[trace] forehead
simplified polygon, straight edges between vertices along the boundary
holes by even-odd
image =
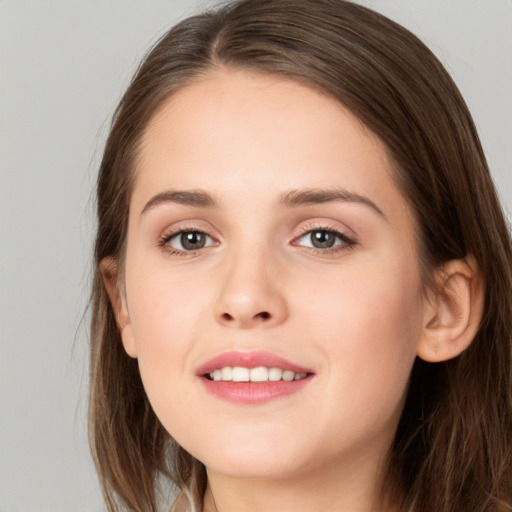
[[[264,164],[264,154],[273,156],[276,169],[296,157],[298,166],[318,167],[333,156],[344,153],[344,159],[350,161],[358,159],[365,163],[368,171],[377,163],[391,172],[390,160],[384,144],[359,119],[333,98],[287,78],[229,70],[220,70],[211,73],[183,88],[167,99],[153,116],[144,133],[137,163],[138,175],[143,174],[157,163],[177,163],[186,153],[190,164],[204,165],[206,159],[211,165],[210,172],[214,172],[215,162],[224,159],[228,153],[231,158],[238,156],[242,161],[237,168],[249,170],[249,159],[253,168],[259,162]],[[169,165],[170,170],[178,165]],[[344,150],[350,145],[350,152]]]
[[[261,201],[277,195],[281,197],[291,189],[341,187],[355,193],[386,203],[399,214],[410,213],[393,178],[393,167],[386,148],[379,138],[345,107],[333,98],[288,78],[228,70],[216,70],[183,88],[168,98],[152,118],[144,134],[138,157],[132,206],[139,212],[151,196],[169,189],[199,189],[209,191],[212,195],[240,201],[249,192]]]
[[[311,132],[318,132],[319,124],[340,126],[341,117],[345,118],[346,125],[351,125],[350,129],[365,135],[368,144],[372,144],[382,152],[386,152],[385,145],[362,122],[337,100],[330,95],[286,77],[239,70],[220,69],[200,76],[191,83],[180,89],[167,98],[152,117],[144,133],[142,144],[142,156],[147,146],[156,143],[163,130],[169,131],[169,118],[180,122],[174,126],[177,136],[180,132],[185,136],[191,122],[195,131],[202,127],[207,130],[196,133],[203,136],[208,134],[208,128],[219,125],[224,129],[228,128],[228,122],[234,127],[238,124],[247,128],[264,129],[271,127],[275,129],[284,128],[298,120],[306,120],[310,122],[301,126],[304,136],[308,135],[308,126]],[[262,131],[259,135],[263,137],[266,132]]]

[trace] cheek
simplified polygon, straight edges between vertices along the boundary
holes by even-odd
[[[289,294],[303,299],[296,301],[296,307],[302,309],[301,316],[305,315],[323,334],[319,338],[344,340],[342,343],[335,343],[333,348],[338,347],[342,350],[345,345],[350,352],[357,353],[359,348],[391,350],[394,345],[402,343],[413,345],[418,337],[421,327],[422,313],[421,282],[417,268],[406,258],[396,258],[389,262],[384,261],[340,267],[339,272],[332,272],[324,278],[317,276],[303,279],[301,289]],[[310,298],[305,302],[304,297]]]
[[[308,331],[308,338],[315,337],[322,351],[326,369],[326,386],[333,401],[350,405],[338,414],[363,420],[364,416],[370,413],[384,421],[387,415],[395,414],[401,407],[409,376],[415,357],[417,344],[421,336],[422,320],[421,284],[417,273],[402,265],[387,266],[386,273],[376,265],[370,273],[367,267],[361,272],[354,268],[334,279],[322,291],[318,290],[303,312],[303,317],[310,321],[303,328]]]
[[[207,300],[206,293],[187,283],[166,277],[165,272],[151,272],[137,273],[128,290],[133,298],[129,305],[131,325],[136,346],[138,362],[143,382],[151,402],[159,412],[162,408],[160,402],[167,403],[170,392],[174,392],[174,388],[186,384],[183,377],[193,379],[193,369],[188,366],[191,351],[204,330],[201,326],[200,319],[204,318]],[[184,393],[180,395],[186,400],[187,387],[183,386]]]
[[[198,320],[203,314],[209,300],[208,293],[209,287],[202,285],[199,278],[190,278],[186,272],[169,272],[164,262],[141,271],[134,268],[132,280],[127,279],[127,295],[133,299],[128,304],[136,341],[139,348],[143,353],[147,350],[154,349],[164,350],[170,347],[177,349],[184,343],[189,332],[198,327]]]

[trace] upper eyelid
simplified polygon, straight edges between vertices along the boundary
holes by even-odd
[[[162,238],[166,236],[172,236],[184,232],[199,232],[217,239],[219,238],[218,232],[209,222],[198,219],[187,219],[187,220],[175,222],[159,230],[161,234],[158,238]]]
[[[319,231],[323,230],[338,233],[352,239],[356,239],[357,237],[356,233],[350,228],[344,224],[340,225],[340,222],[327,219],[321,219],[317,220],[307,221],[300,225],[298,237],[313,231]]]
[[[356,245],[357,241],[356,237],[350,234],[343,230],[338,229],[326,228],[319,227],[319,228],[308,229],[294,238],[291,242],[295,242],[303,238],[309,234],[319,231],[323,231],[335,234],[339,238],[346,243],[350,243]]]
[[[194,228],[194,229],[181,228],[176,230],[169,230],[168,232],[164,232],[159,239],[159,244],[162,245],[169,243],[172,240],[184,233],[200,233],[208,237],[213,240],[215,244],[219,244],[219,239],[204,230]]]
[[[173,229],[165,230],[164,231],[162,235],[162,238],[169,238],[169,239],[184,233],[200,233],[209,236],[213,238],[206,230],[195,228],[181,228],[177,229]]]
[[[333,233],[338,235],[349,236],[346,232],[346,231],[341,229],[328,227],[316,227],[314,228],[309,228],[301,232],[296,238],[300,238],[308,234],[320,231],[323,231]]]

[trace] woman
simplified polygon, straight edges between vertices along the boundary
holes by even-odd
[[[110,511],[120,502],[132,511],[156,510],[159,476],[171,479],[182,490],[172,509],[227,512],[232,510],[469,511],[511,511],[511,410],[512,251],[509,236],[471,117],[457,89],[438,61],[417,38],[395,23],[363,7],[340,0],[244,0],[182,22],[161,39],[142,64],[117,109],[98,178],[98,223],[92,340],[91,435],[93,451]]]

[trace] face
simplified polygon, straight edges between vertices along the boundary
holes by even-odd
[[[376,461],[387,451],[394,435],[423,324],[422,288],[412,214],[393,181],[391,163],[381,142],[339,103],[291,80],[220,70],[174,94],[155,115],[147,129],[140,152],[130,210],[121,317],[123,344],[130,355],[138,358],[143,383],[156,414],[173,438],[211,470],[235,477],[290,476],[324,467],[351,464],[358,460]]]

